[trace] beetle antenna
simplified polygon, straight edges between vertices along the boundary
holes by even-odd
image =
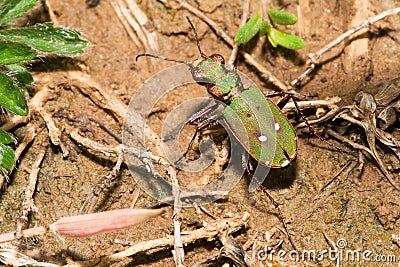
[[[150,54],[146,53],[142,53],[142,54],[137,55],[136,60],[137,62],[139,58],[144,56],[149,57],[151,57],[167,61],[173,61],[171,62],[181,63],[185,64],[190,67],[193,67],[193,64],[188,62],[182,61],[184,60],[173,59],[166,57]]]
[[[197,42],[197,46],[200,53],[201,57],[205,59],[206,57],[207,59],[207,56],[202,50],[200,46],[200,42],[198,34],[196,29],[193,24],[189,18],[190,17],[186,17],[194,32],[196,41]]]

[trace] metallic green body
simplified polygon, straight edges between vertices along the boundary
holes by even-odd
[[[244,88],[241,80],[235,69],[229,69],[224,65],[225,61],[221,55],[217,54],[206,56],[201,50],[198,42],[198,48],[203,59],[190,63],[183,61],[150,54],[139,54],[136,59],[142,56],[148,56],[165,60],[187,64],[195,81],[205,86],[210,94],[219,100],[227,104],[227,106],[223,112],[223,122],[251,156],[261,164],[274,168],[278,168],[286,166],[296,157],[297,145],[297,139],[295,131],[293,127],[282,112],[271,100],[267,98],[259,88],[255,86]]]
[[[258,87],[254,86],[244,89],[239,76],[235,70],[228,70],[220,59],[222,57],[218,55],[213,55],[202,60],[197,65],[190,68],[194,79],[206,86],[210,94],[228,105],[223,114],[224,120],[232,133],[250,155],[261,164],[274,168],[279,168],[287,165],[296,157],[297,145],[297,137],[293,127],[279,108],[269,99],[268,99]],[[215,61],[216,56],[221,57]]]

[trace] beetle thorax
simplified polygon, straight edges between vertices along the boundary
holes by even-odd
[[[215,98],[225,102],[230,101],[226,97],[230,95],[232,90],[235,90],[242,86],[240,80],[240,79],[235,71],[228,70],[224,64],[225,62],[224,58],[218,54],[214,54],[208,57],[207,57],[200,61],[190,69],[194,80],[199,83],[205,86],[210,94],[212,94]]]

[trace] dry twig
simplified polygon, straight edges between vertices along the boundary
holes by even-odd
[[[44,140],[39,140],[41,148],[40,152],[37,156],[37,158],[30,172],[28,185],[25,190],[25,195],[24,200],[22,204],[22,215],[17,219],[16,236],[20,238],[22,229],[26,228],[26,226],[28,219],[29,212],[33,211],[38,212],[38,210],[34,203],[33,198],[38,178],[38,175],[40,170],[40,166],[43,160],[46,153],[46,149],[48,145],[48,142]]]
[[[130,153],[134,154],[138,158],[146,165],[148,170],[154,175],[159,175],[154,168],[149,159],[154,161],[159,164],[161,164],[165,167],[172,182],[172,191],[174,198],[174,212],[173,216],[174,232],[175,243],[174,244],[174,259],[177,266],[183,266],[184,256],[183,244],[182,244],[180,232],[180,220],[179,216],[182,205],[181,201],[180,190],[175,169],[166,161],[160,157],[155,156],[148,152],[142,153],[133,148],[128,148]],[[99,183],[96,187],[94,187],[87,197],[84,204],[81,209],[82,212],[88,205],[92,209],[97,199],[100,192],[106,187],[110,187],[112,181],[116,178],[123,160],[124,150],[125,149],[124,145],[119,145],[115,147],[106,146],[99,144],[92,140],[83,137],[78,134],[77,130],[74,130],[70,135],[75,141],[89,148],[102,153],[108,156],[118,154],[118,160],[116,165],[110,173],[106,175],[104,180]]]
[[[6,265],[11,266],[30,266],[51,267],[59,267],[59,265],[50,263],[43,262],[39,262],[28,256],[17,251],[13,249],[4,248],[0,248],[0,262],[1,262]]]
[[[243,4],[242,19],[240,26],[241,27],[243,27],[246,23],[249,11],[250,1],[251,0],[245,0]],[[231,55],[227,63],[227,64],[229,67],[233,67],[239,50],[239,46],[241,46],[237,43],[235,43],[232,50]]]
[[[83,94],[87,96],[97,105],[101,108],[112,113],[118,121],[122,124],[124,123],[125,117],[128,107],[113,91],[106,88],[101,87],[99,84],[92,80],[90,76],[81,72],[75,71],[68,72],[68,76],[72,85],[78,88]],[[145,127],[145,134],[146,140],[148,140],[154,145],[153,149],[157,154],[162,155],[163,151],[160,140],[155,132],[146,124]],[[137,122],[145,120],[141,116],[131,111],[130,116],[130,120]],[[132,127],[140,127],[135,124],[131,124]],[[141,129],[136,132],[140,132],[143,130]]]
[[[378,21],[383,19],[388,16],[395,15],[400,12],[400,7],[389,10],[385,11],[375,16],[368,18],[356,27],[352,28],[332,41],[316,52],[308,55],[309,60],[307,63],[309,66],[302,75],[301,75],[290,83],[292,87],[299,84],[314,70],[317,65],[321,64],[321,59],[323,55],[334,47],[342,42],[347,38],[361,30],[361,29],[369,27]]]
[[[160,157],[155,156],[149,152],[145,153],[141,153],[133,148],[129,148],[129,152],[131,153],[141,160],[146,166],[148,171],[156,176],[160,176],[153,166],[150,160],[165,167],[171,180],[173,185],[174,205],[174,214],[173,218],[174,224],[174,235],[176,242],[174,247],[175,261],[178,266],[183,265],[184,252],[182,243],[180,240],[180,228],[179,215],[181,204],[180,192],[175,169],[166,161]],[[111,111],[122,124],[123,122],[127,107],[120,99],[111,92],[102,88],[96,83],[91,80],[89,76],[78,72],[70,72],[69,75],[71,81],[78,85],[78,88],[92,99],[97,104],[101,107]],[[103,146],[80,136],[76,131],[71,133],[71,137],[76,141],[90,148],[103,153],[113,153],[117,155],[123,155],[124,146],[122,145],[112,148]],[[146,136],[155,144],[155,148],[162,154],[162,148],[156,135],[147,125]],[[89,202],[92,207],[95,200],[93,197],[97,191],[101,190],[101,188],[94,188],[88,196],[83,207],[84,208]],[[138,118],[136,119],[140,120],[143,118]],[[114,177],[112,174],[110,177]]]
[[[351,117],[347,114],[340,114],[339,117],[353,123],[354,124],[360,126],[364,129],[366,135],[369,148],[370,149],[364,149],[366,148],[362,149],[367,152],[373,157],[377,164],[378,164],[379,168],[389,182],[396,190],[400,191],[400,187],[395,184],[397,183],[394,182],[392,174],[388,171],[384,165],[382,160],[377,151],[375,141],[376,137],[374,129],[376,129],[376,123],[375,119],[369,118],[367,119],[371,119],[371,121],[365,120],[363,122],[359,122],[359,121]],[[353,143],[353,147],[356,148]]]
[[[107,188],[108,190],[111,186],[113,181],[117,178],[121,168],[124,159],[124,155],[121,150],[117,155],[117,161],[114,166],[112,170],[103,176],[102,176],[100,180],[97,184],[93,186],[91,190],[87,196],[84,202],[79,211],[80,214],[84,213],[85,210],[88,214],[94,212],[97,202],[102,191],[103,191]]]
[[[150,29],[151,24],[148,19],[144,12],[140,10],[139,6],[134,1],[130,0],[112,0],[111,4],[124,27],[133,41],[137,46],[142,47],[147,51],[151,51],[154,53],[158,53],[158,45],[157,36],[155,31]]]
[[[333,176],[329,182],[324,185],[320,191],[322,192],[323,191],[337,178],[353,163],[350,161],[344,166]]]
[[[143,48],[141,42],[138,37],[132,29],[132,28],[135,29],[136,27],[140,29],[139,25],[137,24],[135,20],[132,20],[134,24],[130,23],[129,22],[123,12],[120,3],[120,1],[116,2],[115,0],[111,0],[110,3],[118,17],[123,26],[127,32],[129,36],[136,46],[139,47]]]

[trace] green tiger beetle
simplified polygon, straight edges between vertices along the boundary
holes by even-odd
[[[278,92],[265,95],[256,85],[245,89],[236,70],[225,67],[225,59],[219,54],[214,54],[207,56],[201,49],[198,35],[194,26],[188,17],[186,17],[194,32],[198,50],[202,59],[192,63],[166,57],[144,53],[137,56],[136,60],[141,57],[146,56],[174,62],[186,64],[189,68],[194,80],[200,84],[205,85],[209,93],[216,99],[225,103],[229,108],[224,109],[220,116],[205,120],[204,122],[197,126],[196,132],[190,143],[188,150],[189,150],[197,133],[208,126],[213,122],[223,123],[250,156],[260,164],[272,168],[281,168],[286,166],[296,157],[297,149],[297,136],[295,130],[281,110],[291,96],[277,104],[271,101],[269,97],[283,94]],[[267,196],[278,210],[282,221],[287,231],[287,228],[278,204],[268,192],[264,186],[254,178],[251,172],[251,166],[246,162],[246,170],[250,177],[256,184]],[[215,108],[211,107],[201,112],[188,123],[193,123],[203,116],[212,112]],[[243,137],[243,132],[238,131],[235,125],[239,118],[243,124],[246,131],[246,137]],[[299,109],[297,104],[295,104],[303,119],[305,118]],[[306,122],[312,132],[315,133],[312,129],[310,125]],[[235,116],[231,115],[234,111]]]

